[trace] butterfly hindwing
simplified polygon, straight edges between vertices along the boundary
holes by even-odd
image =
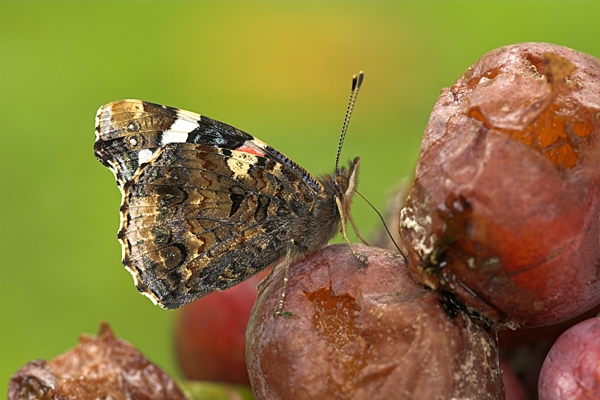
[[[322,184],[282,154],[242,131],[198,114],[136,100],[123,100],[101,107],[97,116],[95,153],[98,159],[113,171],[123,195],[119,238],[123,247],[123,261],[140,291],[165,308],[176,308],[214,290],[222,290],[237,284],[284,256],[291,246],[302,246],[302,240],[293,241],[298,229],[314,210],[314,206],[328,196]]]
[[[170,144],[168,152],[164,152],[140,174],[137,184],[131,187],[123,208],[128,217],[122,227],[121,241],[126,248],[124,260],[137,278],[139,290],[147,289],[163,298],[195,298],[213,291],[227,288],[247,278],[283,256],[292,235],[291,229],[297,219],[308,212],[307,207],[291,210],[286,193],[291,193],[290,182],[285,179],[285,175],[277,174],[278,163],[263,159],[261,163],[253,163],[237,157],[239,152],[231,151],[231,156],[222,154],[221,150],[208,147]],[[244,175],[237,174],[228,168],[232,161],[243,164]],[[304,198],[308,200],[314,195],[308,190],[304,190]],[[171,303],[161,299],[165,305]],[[299,204],[312,204],[308,201]]]

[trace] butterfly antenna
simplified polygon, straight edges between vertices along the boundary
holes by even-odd
[[[381,214],[371,202],[357,190],[356,193],[374,210],[379,217],[388,235],[393,243],[405,260],[406,261],[407,261],[407,257],[403,250],[401,250],[398,244],[397,244],[386,223],[385,220]]]
[[[343,125],[340,139],[338,147],[335,165],[335,170],[337,173],[338,169],[339,161],[343,144],[350,120],[356,100],[356,99],[364,77],[364,73],[362,71],[357,75],[353,75],[352,80],[352,85],[350,97]]]

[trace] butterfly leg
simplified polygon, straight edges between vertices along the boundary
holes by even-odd
[[[349,215],[349,219],[353,228],[354,231],[357,236],[365,245],[370,246],[370,245],[362,236],[359,231],[351,214]]]
[[[289,270],[291,262],[291,244],[286,254],[283,284],[281,295],[274,316],[287,316],[292,313],[284,312],[282,311],[284,303],[289,276]]]
[[[349,246],[352,253],[355,257],[358,260],[364,265],[368,265],[368,260],[364,257],[358,254],[355,250],[347,235],[346,220],[341,202],[338,196],[335,199],[338,210],[340,213],[341,219],[340,217],[342,228],[342,233],[345,240]]]

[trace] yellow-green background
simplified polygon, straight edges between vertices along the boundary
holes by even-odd
[[[100,320],[110,321],[116,333],[134,344],[170,372],[178,373],[172,354],[172,326],[177,314],[159,309],[138,293],[120,261],[121,250],[116,238],[120,197],[112,175],[93,157],[94,117],[98,106],[120,98],[140,98],[199,112],[241,128],[274,146],[317,175],[331,171],[349,90],[350,75],[362,69],[367,73],[344,149],[344,159],[362,155],[361,191],[381,209],[387,189],[411,170],[417,157],[419,141],[440,88],[451,85],[478,57],[497,47],[523,41],[554,42],[600,57],[600,2],[592,2],[308,2],[172,2],[152,1],[102,2],[1,1],[0,6],[0,164],[1,168],[0,227],[0,396],[4,396],[10,375],[28,360],[53,357],[76,344],[78,334],[96,332]],[[375,215],[357,198],[355,212],[358,224],[367,232],[377,225]]]

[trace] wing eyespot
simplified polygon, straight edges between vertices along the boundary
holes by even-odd
[[[134,135],[129,137],[125,140],[128,146],[131,150],[139,150],[145,147],[145,141],[143,136],[141,135]]]
[[[130,132],[134,132],[138,131],[139,128],[138,127],[134,122],[130,122],[127,126],[127,131]]]

